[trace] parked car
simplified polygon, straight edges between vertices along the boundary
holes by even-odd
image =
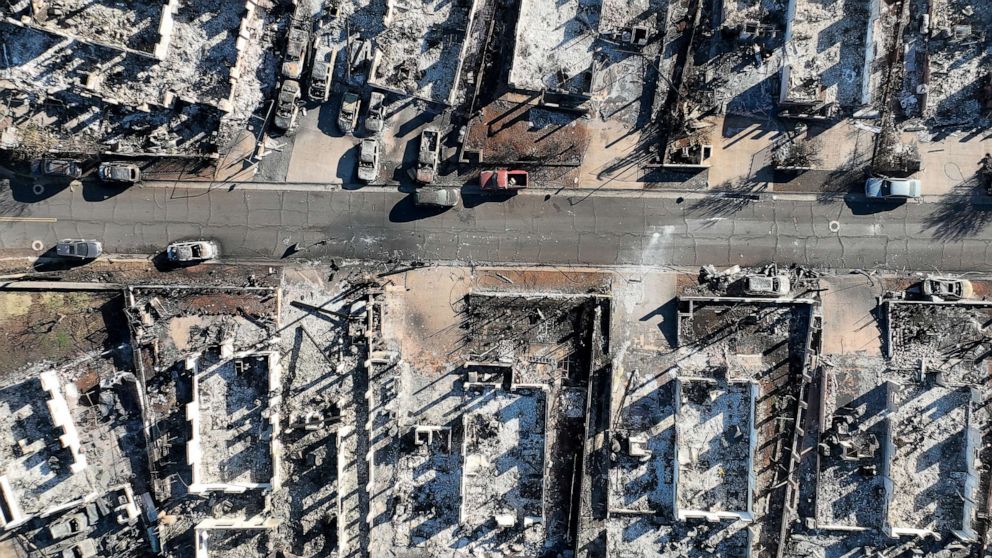
[[[291,80],[296,80],[300,79],[305,62],[305,57],[308,49],[309,37],[309,33],[305,30],[297,28],[292,28],[289,33],[286,52],[282,68],[282,76]]]
[[[168,260],[174,263],[189,263],[206,261],[216,258],[220,252],[215,242],[204,240],[188,241],[172,243],[166,248],[166,255]]]
[[[98,177],[105,182],[132,184],[137,183],[140,179],[141,175],[140,168],[136,165],[132,163],[120,162],[103,162],[98,168]]]
[[[354,131],[358,117],[360,105],[360,97],[356,94],[352,92],[346,92],[342,98],[342,102],[338,118],[338,126],[342,133],[350,133]]]
[[[867,180],[865,187],[865,194],[867,199],[881,199],[890,200],[911,199],[920,198],[922,195],[922,189],[920,180],[914,179],[900,179],[872,177]]]
[[[80,178],[82,175],[82,169],[78,161],[66,159],[42,159],[40,167],[44,175],[53,176],[58,176],[72,178]]]
[[[483,171],[480,174],[480,182],[482,190],[499,191],[503,191],[523,189],[527,187],[529,183],[529,175],[527,171],[515,170],[498,169]]]
[[[950,278],[934,277],[928,277],[921,283],[921,290],[924,297],[931,300],[944,301],[955,301],[974,297],[974,289],[972,283],[967,280]]]
[[[276,128],[286,131],[290,130],[295,126],[299,111],[298,101],[300,100],[301,95],[299,82],[292,80],[286,80],[282,85],[278,96],[275,115],[273,120],[273,124]]]
[[[358,169],[358,177],[362,182],[369,183],[375,181],[378,176],[379,170],[379,142],[374,139],[366,139],[361,142]]]
[[[64,239],[59,241],[56,246],[56,254],[61,257],[84,259],[93,259],[99,257],[102,253],[102,243],[96,240],[74,239]]]
[[[313,63],[311,71],[310,82],[308,93],[308,98],[313,101],[320,103],[327,102],[333,80],[334,69],[336,62],[337,51],[334,47],[326,45],[315,46]]]
[[[416,173],[416,180],[421,183],[425,184],[429,184],[433,182],[436,176],[439,158],[440,140],[440,134],[436,129],[428,128],[422,132],[421,136]]]
[[[380,92],[372,92],[370,96],[368,111],[365,123],[366,129],[372,132],[380,132],[384,126],[384,105],[385,95]]]
[[[791,290],[791,283],[790,278],[786,275],[776,275],[772,276],[764,275],[749,275],[744,278],[744,294],[751,296],[782,297],[788,294]]]
[[[414,202],[416,206],[439,207],[449,208],[457,206],[459,199],[459,192],[454,188],[418,188],[414,195]]]

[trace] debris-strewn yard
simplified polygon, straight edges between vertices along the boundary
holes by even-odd
[[[843,276],[803,268],[703,269],[697,274],[642,269],[592,270],[465,267],[371,263],[326,266],[315,263],[278,268],[215,266],[223,275],[180,270],[157,284],[104,285],[108,290],[5,290],[0,293],[0,326],[5,325],[8,369],[0,382],[0,504],[12,542],[55,557],[79,544],[101,556],[192,556],[206,548],[211,556],[378,556],[458,558],[482,555],[734,558],[854,556],[870,552],[964,558],[977,549],[986,526],[990,425],[987,379],[992,313],[987,280],[973,279],[972,299],[961,302],[924,300],[918,277]],[[76,270],[66,278],[133,281],[145,272]],[[70,324],[82,333],[57,352],[44,345]],[[749,294],[770,278],[785,286],[782,292]],[[853,333],[874,339],[853,345]]]
[[[114,292],[58,291],[41,292],[19,291],[4,291],[0,296],[0,370],[12,371],[33,363],[48,361],[59,363],[96,351],[111,349],[127,341],[126,321],[123,315],[123,295]]]

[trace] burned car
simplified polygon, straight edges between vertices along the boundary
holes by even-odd
[[[974,297],[974,288],[971,282],[967,280],[941,277],[927,277],[920,285],[920,289],[924,298],[928,300],[939,301],[954,301],[968,299]]]
[[[309,44],[309,33],[302,29],[294,28],[290,30],[285,57],[281,71],[283,77],[293,80],[297,80],[301,77]]]
[[[82,169],[78,161],[63,159],[42,159],[40,165],[41,172],[45,175],[50,176],[58,176],[72,178],[80,178],[82,175]]]
[[[379,142],[373,139],[366,139],[361,142],[360,148],[358,170],[358,177],[362,182],[369,183],[373,181],[378,177],[379,169],[379,159],[380,155]]]
[[[276,128],[285,131],[289,131],[295,126],[299,111],[298,102],[301,96],[299,83],[292,80],[288,80],[283,83],[278,96],[273,124]]]
[[[97,174],[101,181],[112,183],[131,184],[137,183],[140,179],[141,175],[139,167],[135,164],[122,162],[106,162],[99,165]]]
[[[215,242],[204,240],[171,243],[166,250],[166,257],[171,262],[180,264],[185,263],[192,263],[205,261],[213,259],[217,257],[219,252]]]
[[[765,275],[756,274],[746,276],[743,280],[743,290],[744,294],[749,296],[780,297],[787,295],[791,290],[791,283],[790,278],[786,275]]]

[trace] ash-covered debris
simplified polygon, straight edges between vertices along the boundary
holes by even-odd
[[[788,268],[781,268],[774,263],[763,267],[750,269],[733,266],[720,270],[711,265],[700,268],[698,285],[688,285],[684,291],[684,295],[703,296],[747,296],[771,298],[801,298],[810,294],[816,287],[816,280],[819,275],[817,271],[799,266],[792,266]]]
[[[786,556],[831,555],[827,548],[839,553],[874,552],[882,555],[975,556],[982,530],[980,510],[987,505],[981,464],[990,457],[981,445],[988,439],[989,415],[984,402],[988,395],[984,325],[990,318],[988,302],[974,300],[976,291],[984,292],[984,281],[972,282],[952,301],[923,296],[921,283],[907,276],[885,281],[887,287],[906,288],[906,292],[917,296],[880,298],[868,324],[876,323],[882,351],[823,355],[808,404],[822,417],[810,423],[802,445],[809,453],[800,462],[801,491],[798,510],[802,525],[791,535]]]
[[[992,74],[989,70],[989,64],[992,59],[992,7],[988,3],[969,0],[932,0],[925,32],[929,32],[923,45],[927,67],[919,70],[929,77],[919,90],[925,102],[922,107],[923,117],[934,126],[987,124],[992,106]]]
[[[0,455],[0,498],[4,531],[41,555],[143,555],[154,543],[154,518],[142,514],[141,498],[148,496],[148,472],[143,431],[140,387],[134,374],[118,369],[111,353],[80,354],[73,361],[58,367],[42,362],[7,376],[0,388],[0,404],[5,422],[0,430],[5,439]]]
[[[747,558],[754,555],[751,550],[753,534],[744,521],[731,524],[685,523],[671,524],[652,516],[622,517],[610,519],[606,532],[606,547],[609,556],[658,558],[674,556],[682,556],[690,558],[703,558],[713,556],[724,558]]]
[[[449,2],[433,0],[398,0],[389,4],[385,28],[376,38],[376,52],[370,82],[388,89],[401,91],[412,96],[443,104],[455,104],[463,46],[476,2]]]
[[[961,296],[884,298],[866,326],[877,327],[891,351],[821,354],[821,304],[833,303],[835,279],[804,268],[703,269],[699,275],[665,274],[673,305],[663,310],[666,333],[647,323],[634,337],[624,316],[643,316],[628,298],[633,288],[656,289],[637,274],[628,274],[622,287],[610,289],[616,274],[511,269],[475,270],[436,267],[314,266],[282,269],[277,287],[132,286],[119,298],[20,294],[4,299],[3,325],[18,336],[21,322],[49,324],[35,304],[60,308],[117,301],[103,309],[108,327],[129,328],[132,340],[117,347],[82,346],[70,360],[57,353],[9,373],[0,384],[7,442],[0,450],[0,497],[5,529],[46,555],[94,550],[100,555],[231,556],[431,555],[615,556],[841,556],[862,553],[964,557],[978,548],[985,526],[989,421],[985,330],[992,319],[985,280],[943,280]],[[869,277],[879,288],[915,287],[919,279]]]
[[[681,397],[675,421],[678,431],[677,457],[678,477],[676,509],[680,517],[717,517],[737,515],[749,521],[752,517],[752,483],[754,431],[753,412],[757,391],[750,383],[716,383],[689,381],[681,383]]]
[[[811,169],[819,166],[823,159],[821,155],[822,147],[817,139],[813,138],[790,137],[787,141],[780,142],[775,147],[772,154],[773,165],[781,169]]]
[[[619,555],[695,555],[744,556],[774,554],[781,543],[780,530],[787,519],[792,496],[787,489],[790,472],[789,453],[803,409],[796,402],[806,391],[809,362],[816,350],[815,290],[816,273],[805,269],[784,269],[771,265],[761,269],[703,267],[698,277],[681,275],[666,335],[670,351],[620,350],[611,387],[611,446],[609,467],[607,541],[609,550]]]
[[[274,64],[271,5],[216,1],[197,2],[141,3],[128,9],[111,2],[85,3],[66,1],[41,3],[32,17],[0,21],[5,39],[5,55],[0,63],[3,70],[0,93],[7,100],[4,126],[15,139],[11,151],[43,152],[49,150],[89,154],[101,152],[195,156],[210,155],[233,140],[270,90]],[[122,30],[120,35],[102,33],[104,26]],[[148,46],[153,34],[159,41]]]
[[[846,0],[826,3],[809,0],[797,0],[794,17],[789,23],[786,70],[783,75],[785,82],[783,102],[811,102],[844,107],[856,107],[868,102],[867,89],[868,71],[865,50],[868,37],[869,20],[872,16],[869,3]]]
[[[594,55],[594,45],[598,31],[601,0],[569,0],[562,2],[545,2],[538,0],[523,0],[521,4],[516,28],[513,60],[509,76],[509,85],[522,90],[535,91],[550,90],[581,94],[588,94]]]
[[[927,305],[892,302],[887,305],[889,313],[888,333],[895,366],[906,369],[920,368],[942,372],[945,381],[951,384],[982,384],[986,375],[987,361],[992,344],[988,329],[992,318],[992,311],[984,305],[959,305],[941,306],[937,312]]]

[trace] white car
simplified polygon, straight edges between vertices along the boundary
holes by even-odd
[[[199,262],[211,260],[217,257],[219,252],[215,242],[203,240],[177,242],[169,245],[166,250],[166,255],[169,261],[176,263],[186,263]]]
[[[99,257],[102,253],[102,243],[96,240],[76,239],[63,239],[58,242],[56,246],[56,254],[61,257],[81,259],[93,259]]]
[[[418,188],[414,195],[414,202],[416,206],[437,207],[448,208],[457,206],[459,199],[459,192],[454,188]]]

